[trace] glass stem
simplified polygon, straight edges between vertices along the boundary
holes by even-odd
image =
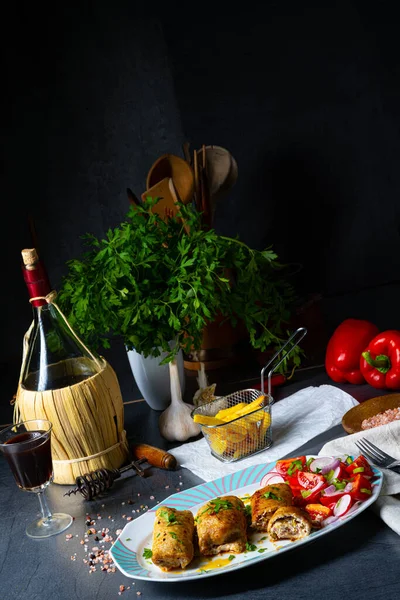
[[[52,518],[52,514],[49,508],[45,494],[45,490],[43,490],[37,493],[38,497],[42,514],[43,518],[45,522],[50,520]]]

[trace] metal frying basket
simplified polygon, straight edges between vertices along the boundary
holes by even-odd
[[[261,391],[254,389],[241,390],[199,406],[192,411],[192,419],[196,415],[202,416],[201,430],[208,443],[212,455],[223,462],[234,462],[256,453],[261,452],[270,447],[272,443],[271,408],[274,401],[271,394],[271,377],[273,373],[307,333],[307,328],[301,327],[292,334],[287,341],[273,356],[261,371]],[[224,422],[218,418],[225,415],[219,411],[228,411],[236,406],[235,416],[232,420]],[[264,374],[269,367],[267,395],[264,390]],[[273,364],[289,343],[293,343],[290,347],[277,362]],[[217,418],[220,422],[215,423],[215,417],[219,413]]]

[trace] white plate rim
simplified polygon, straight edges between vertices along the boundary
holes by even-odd
[[[156,572],[144,569],[137,560],[137,553],[133,547],[135,543],[134,536],[137,531],[142,532],[144,527],[147,536],[151,534],[156,510],[161,506],[166,505],[180,510],[191,509],[205,503],[209,500],[218,496],[223,496],[250,486],[256,490],[263,476],[274,468],[275,461],[267,464],[263,463],[246,468],[208,482],[202,483],[172,495],[153,507],[143,514],[126,524],[109,551],[115,565],[123,574],[130,578],[147,581],[168,583],[185,582],[218,575],[240,569],[274,557],[282,553],[305,545],[337,529],[357,516],[375,502],[381,490],[383,481],[383,474],[376,466],[370,465],[374,473],[373,484],[373,491],[371,497],[360,504],[356,510],[343,516],[333,523],[319,530],[315,530],[307,537],[276,548],[276,553],[267,552],[260,554],[248,552],[249,557],[239,563],[232,563],[223,567],[205,572],[196,571],[177,573],[160,572],[158,577]],[[318,457],[315,455],[307,455],[307,459]],[[200,500],[194,503],[193,499]]]

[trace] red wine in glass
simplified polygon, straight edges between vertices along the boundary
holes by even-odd
[[[26,529],[27,535],[34,538],[45,538],[64,531],[71,525],[73,519],[70,515],[62,513],[52,513],[49,509],[45,495],[45,489],[53,479],[53,472],[51,452],[51,434],[52,424],[46,420],[33,420],[13,425],[0,431],[0,450],[6,458],[19,489],[36,493],[39,500],[42,514],[41,518],[28,525]]]
[[[30,491],[45,485],[51,481],[53,472],[51,455],[50,434],[44,431],[27,431],[15,435],[5,442],[8,447],[5,457],[12,471],[18,486],[23,490]]]

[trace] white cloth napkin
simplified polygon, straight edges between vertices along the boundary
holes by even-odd
[[[343,415],[350,409],[358,403],[353,397],[338,388],[328,385],[322,385],[318,387],[309,386],[273,404],[271,408],[272,434],[273,442],[271,447],[263,452],[255,454],[245,459],[231,463],[224,463],[212,456],[207,442],[204,438],[195,442],[185,444],[176,448],[171,451],[181,465],[206,481],[210,481],[233,472],[241,470],[253,465],[272,462],[288,454],[317,435],[340,423]]]
[[[400,460],[400,421],[396,421],[391,423],[360,432],[333,440],[324,445],[319,454],[327,456],[339,454],[349,454],[355,457],[362,453],[355,444],[355,441],[361,438],[365,438],[396,459]],[[386,469],[381,469],[384,475],[383,485],[380,496],[371,507],[382,519],[391,528],[400,535],[400,474]]]

